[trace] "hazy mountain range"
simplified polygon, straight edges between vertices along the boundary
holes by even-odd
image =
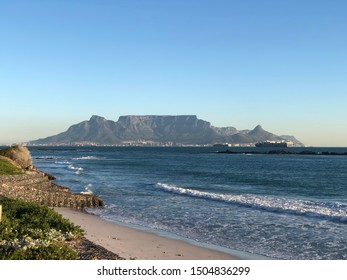
[[[266,131],[259,125],[252,130],[244,130],[240,131],[233,127],[214,127],[209,122],[199,119],[194,115],[161,116],[155,115],[138,116],[134,115],[124,116],[119,117],[118,121],[107,120],[102,117],[93,115],[89,120],[73,125],[66,131],[59,134],[27,143],[29,145],[58,145],[95,144],[100,145],[147,144],[170,145],[206,145],[220,143],[245,144],[253,144],[257,142],[269,140],[284,140],[291,141],[297,146],[303,146],[303,144],[292,136],[278,136],[272,133]]]

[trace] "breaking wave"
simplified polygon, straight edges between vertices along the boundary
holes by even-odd
[[[67,169],[74,171],[74,172],[76,175],[80,175],[84,172],[84,168],[80,167],[78,167],[74,166],[72,162],[68,161],[57,161],[54,163],[63,165],[67,166]]]
[[[98,157],[94,156],[81,156],[83,157],[72,158],[75,160],[87,160],[94,159],[98,159]]]
[[[54,163],[59,164],[65,165],[69,165],[72,163],[69,161],[57,161]]]
[[[85,170],[81,167],[76,167],[71,164],[69,166],[68,164],[68,169],[75,171],[76,176],[77,175],[79,175]]]
[[[84,191],[81,191],[81,194],[93,194],[93,190],[92,192],[91,188],[93,185],[92,184],[88,184],[84,189]]]
[[[344,223],[347,223],[347,205],[346,203],[318,201],[302,200],[288,199],[269,196],[264,196],[245,194],[239,195],[204,192],[196,190],[184,188],[179,186],[161,183],[158,183],[154,186],[164,191],[187,196],[206,199],[239,205],[242,206],[261,210],[298,215],[303,215],[331,220]]]

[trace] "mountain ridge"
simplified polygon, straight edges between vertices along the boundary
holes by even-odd
[[[264,130],[259,124],[252,130],[238,130],[234,127],[218,127],[212,126],[210,122],[200,119],[195,115],[132,115],[120,116],[116,122],[94,114],[90,119],[70,126],[66,131],[55,135],[28,142],[27,145],[86,145],[90,144],[97,145],[210,145],[218,143],[230,143],[238,145],[251,145],[257,142],[269,140],[278,141],[289,139],[297,146],[302,146],[304,145],[293,136],[286,136],[286,139]]]

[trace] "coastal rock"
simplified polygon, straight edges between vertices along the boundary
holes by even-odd
[[[74,248],[77,250],[78,254],[80,260],[123,260],[125,259],[119,256],[119,255],[112,252],[99,245],[96,244],[85,238],[82,238],[82,239],[75,243]]]

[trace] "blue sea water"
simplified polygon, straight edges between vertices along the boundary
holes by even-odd
[[[162,232],[203,243],[266,257],[280,259],[347,259],[347,156],[303,155],[258,155],[246,153],[258,148],[232,148],[236,150],[243,150],[245,154],[221,154],[213,153],[219,148],[211,147],[155,147],[32,147],[31,152],[34,163],[38,168],[57,177],[56,183],[68,187],[75,192],[90,192],[102,198],[106,205],[104,209],[90,209],[90,211],[104,219],[115,222]],[[347,149],[318,148],[310,150],[343,152]]]

